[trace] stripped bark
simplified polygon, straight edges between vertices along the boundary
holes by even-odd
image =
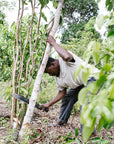
[[[33,115],[34,108],[36,103],[37,97],[38,94],[40,89],[40,85],[42,78],[46,65],[48,58],[50,53],[51,47],[48,42],[46,48],[46,49],[42,63],[37,74],[36,80],[35,81],[33,90],[31,96],[27,111],[25,116],[24,119],[21,129],[19,133],[19,135],[21,138],[26,131],[26,129],[28,129],[29,124],[30,126],[31,119]],[[64,1],[65,0],[59,0],[58,6],[55,14],[54,22],[53,27],[50,33],[51,36],[54,36],[57,30],[57,28],[59,24],[60,17],[62,8]]]

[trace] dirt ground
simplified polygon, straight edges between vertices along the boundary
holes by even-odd
[[[75,144],[84,144],[83,140],[80,134],[80,132],[79,131],[78,136],[75,136],[76,129],[79,130],[80,128],[80,117],[79,112],[75,111],[74,111],[69,120],[67,125],[63,126],[56,126],[56,123],[58,119],[59,115],[60,104],[57,104],[50,108],[50,109],[48,113],[35,109],[33,117],[31,123],[31,130],[30,134],[32,138],[31,137],[31,141],[28,141],[28,144],[64,144],[68,143]],[[10,120],[10,108],[7,103],[3,100],[0,100],[0,144],[5,144],[5,139],[8,139],[9,130]],[[103,140],[106,139],[111,141],[104,144],[114,144],[114,126],[110,129],[108,130],[102,129],[100,133],[97,133],[96,131],[96,135],[92,136],[91,137],[88,142],[88,143],[92,144],[91,139],[99,139],[99,137],[101,138],[101,142],[94,142],[97,144],[97,143],[102,144]],[[11,142],[7,142],[8,144]],[[77,139],[77,143],[76,141]],[[24,142],[23,144],[25,144]]]

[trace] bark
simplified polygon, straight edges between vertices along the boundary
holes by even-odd
[[[37,45],[38,38],[39,34],[39,29],[41,20],[41,16],[42,8],[40,8],[40,12],[39,17],[37,29],[37,36],[35,42],[35,44],[32,52],[32,50],[31,49],[32,53],[31,51],[30,56],[27,62],[26,73],[26,79],[27,77],[29,64],[31,59],[32,59],[32,69],[34,69],[34,64],[35,66],[34,62],[35,64],[33,57],[33,53],[34,52]],[[28,83],[29,85],[29,82]]]
[[[34,5],[32,1],[31,1],[32,15],[31,19],[31,23],[28,29],[27,34],[26,40],[23,51],[22,58],[20,64],[20,78],[19,78],[20,80],[22,75],[23,69],[23,64],[25,52],[25,50],[27,46],[29,39],[30,36],[30,39],[32,39],[31,37],[31,33],[30,33],[32,30],[33,24],[33,20],[35,9],[35,0],[34,1]],[[31,49],[32,46],[31,45],[31,40],[30,41],[30,55],[31,53],[32,49],[31,51],[32,47]]]
[[[37,74],[36,80],[35,81],[33,90],[31,96],[27,111],[25,116],[24,119],[20,132],[19,131],[19,135],[21,138],[26,131],[26,129],[28,129],[29,124],[30,126],[31,119],[33,115],[34,108],[36,103],[37,97],[38,94],[40,89],[40,85],[42,78],[46,65],[48,58],[50,53],[51,47],[48,42],[46,48],[46,49],[43,60],[42,59],[42,63]],[[61,13],[62,8],[64,1],[65,0],[59,0],[58,6],[55,14],[54,22],[53,27],[50,33],[51,36],[54,36],[57,30],[59,23],[59,21]]]
[[[16,49],[14,45],[13,57],[14,61],[13,59],[14,62],[13,63],[12,78],[13,93],[14,95],[15,93],[15,79],[16,71],[17,63],[19,52],[18,37],[19,26],[20,18],[19,20],[20,12],[20,5],[21,1],[19,0],[19,6],[18,11],[17,22],[16,35],[15,33],[16,37]],[[16,102],[15,98],[12,97],[12,102],[11,117],[11,123],[13,126],[13,120],[15,108],[15,102]],[[15,55],[16,52],[16,57]]]
[[[20,26],[19,28],[20,24],[20,23],[22,20],[24,9],[24,5],[23,0],[19,0],[19,4],[18,13],[17,20],[16,33],[15,35],[16,39],[16,43],[15,45],[17,46],[14,46],[13,51],[13,63],[12,78],[13,93],[14,95],[17,91],[18,93],[18,90],[16,90],[16,85],[15,87],[16,80],[16,76],[17,64],[18,66],[17,62],[18,64],[19,53],[20,49],[19,48],[19,34]],[[13,125],[13,119],[15,115],[16,117],[16,111],[17,113],[18,111],[18,107],[19,107],[17,103],[17,111],[16,110],[16,100],[13,96],[12,98],[12,102],[11,117],[11,125]],[[18,116],[17,118],[17,123],[18,121]]]

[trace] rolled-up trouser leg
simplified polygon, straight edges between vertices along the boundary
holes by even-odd
[[[67,123],[68,120],[70,116],[73,106],[76,102],[78,99],[78,94],[82,87],[83,89],[83,86],[82,86],[79,87],[75,89],[69,89],[65,96],[63,97],[62,102],[61,108],[60,112],[59,121],[63,123]]]

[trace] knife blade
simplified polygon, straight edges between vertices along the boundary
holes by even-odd
[[[26,98],[20,95],[16,94],[12,94],[15,99],[16,97],[16,99],[21,101],[27,104],[29,104],[29,99]],[[42,110],[43,108],[43,106],[40,106],[40,105],[36,103],[35,106],[35,108]],[[49,108],[45,108],[44,111],[48,112],[49,110]]]

